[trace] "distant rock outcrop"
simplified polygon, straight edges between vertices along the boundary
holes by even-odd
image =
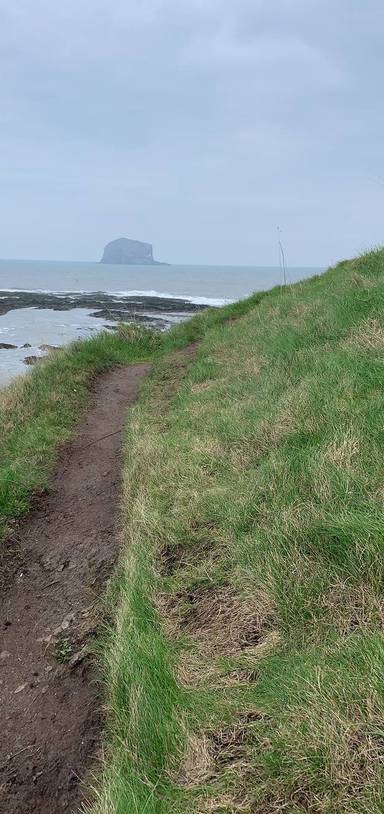
[[[112,241],[105,246],[103,256],[100,263],[116,264],[139,265],[162,265],[157,261],[153,259],[153,249],[151,244],[125,238],[121,238]]]

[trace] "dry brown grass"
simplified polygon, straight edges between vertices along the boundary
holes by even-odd
[[[289,313],[289,325],[301,329],[306,320],[316,317],[321,311],[321,301],[317,299],[312,300],[309,302],[301,301],[298,295],[296,294],[292,302],[292,306]]]
[[[219,659],[240,657],[244,669],[248,663],[254,667],[256,661],[265,657],[278,645],[280,638],[275,629],[276,623],[273,604],[268,594],[263,591],[255,592],[253,596],[241,597],[229,586],[206,586],[189,590],[182,590],[172,595],[163,595],[159,600],[158,606],[161,614],[166,635],[171,639],[187,636],[188,645],[180,655],[177,670],[180,685],[187,687],[205,685],[228,687],[240,682],[237,670],[223,670]],[[248,681],[251,677],[252,671],[248,672]]]
[[[347,427],[336,436],[324,451],[324,459],[344,470],[352,470],[353,463],[360,450],[360,444],[359,440],[356,436],[356,432],[353,427]]]
[[[337,803],[337,811],[350,811],[353,803],[353,811],[357,811],[356,802],[361,799],[361,811],[365,811],[364,799],[375,780],[375,772],[378,764],[384,766],[384,740],[378,723],[377,736],[369,734],[359,721],[352,726],[340,718],[336,710],[335,721],[319,727],[319,734],[323,729],[323,737],[329,740],[332,764],[329,768],[333,781],[332,798],[325,790],[316,793],[314,779],[306,775],[306,767],[297,765],[297,775],[290,787],[282,787],[277,776],[273,791],[266,791],[261,776],[257,782],[257,770],[252,760],[252,748],[257,731],[253,732],[255,723],[263,720],[263,715],[255,712],[249,723],[242,723],[240,718],[237,724],[227,729],[208,731],[204,736],[205,775],[203,781],[207,788],[207,794],[199,796],[199,811],[238,814],[245,812],[252,814],[282,814],[286,813],[332,814]],[[185,761],[183,783],[193,789],[199,786],[196,764],[187,752]],[[338,737],[337,729],[344,729],[343,740],[338,749],[332,749],[333,740]],[[258,750],[269,749],[262,736],[258,740]],[[226,778],[226,792],[220,792],[220,785],[224,774]],[[194,749],[198,751],[198,742],[196,738]],[[378,807],[380,802],[376,794]]]
[[[228,655],[259,646],[274,626],[274,607],[269,595],[262,591],[252,596],[242,598],[229,586],[196,587],[189,591],[185,589],[175,594],[163,597],[163,611],[166,618],[171,621],[175,631],[187,634],[195,640],[201,640],[204,644],[205,652],[220,655]]]
[[[217,779],[223,771],[230,771],[241,778],[247,769],[249,758],[249,746],[253,743],[255,726],[265,718],[261,711],[253,709],[238,713],[230,726],[216,729],[209,729],[198,735],[192,733],[187,736],[187,748],[177,779],[178,783],[189,788],[194,788],[206,783]]]
[[[185,756],[181,763],[180,770],[173,780],[180,785],[189,788],[194,788],[206,783],[210,779],[214,776],[215,769],[210,740],[206,734],[201,734],[189,733],[187,736],[187,746]]]
[[[374,281],[367,277],[354,270],[348,276],[352,286],[358,288],[367,290],[371,288],[375,285]],[[353,267],[354,263],[359,266],[359,261],[351,261],[353,262],[349,265]]]
[[[202,803],[197,810],[197,814],[242,814],[242,812],[252,814],[251,803],[244,791],[244,795],[228,792],[224,792],[214,797],[207,797]]]
[[[367,351],[379,351],[384,349],[384,326],[380,320],[376,318],[372,318],[362,322],[362,323],[352,330],[343,342],[343,346],[352,349],[361,349]]]
[[[212,458],[222,458],[226,451],[222,444],[219,443],[218,439],[211,437],[197,437],[193,442],[193,447],[194,451],[211,457]]]
[[[198,394],[202,392],[206,391],[213,387],[217,387],[217,379],[213,380],[210,380],[196,383],[191,385],[191,392],[194,394]]]
[[[210,649],[206,647],[206,642],[202,639],[198,640],[193,639],[189,646],[180,655],[177,671],[180,686],[187,688],[203,686],[218,689],[232,688],[253,684],[257,679],[257,664],[277,649],[281,641],[281,635],[276,631],[270,631],[257,646],[242,651],[228,654],[220,651],[216,652],[213,642]],[[229,656],[234,662],[241,661],[241,667],[229,670],[220,660]]]
[[[168,543],[161,548],[158,559],[157,568],[160,574],[166,576],[170,576],[175,574],[182,569],[194,567],[197,560],[204,560],[207,568],[220,558],[220,551],[215,546],[213,541],[208,535],[208,529],[206,539],[194,540],[193,544],[187,546],[183,544],[172,544]]]
[[[384,630],[384,598],[373,591],[371,586],[362,584],[355,586],[349,585],[340,580],[333,584],[327,593],[321,597],[319,603],[332,617],[334,627],[340,634],[346,636],[355,630],[369,627]]]

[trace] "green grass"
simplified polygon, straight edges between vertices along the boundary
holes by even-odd
[[[384,809],[384,636],[384,549],[382,436],[384,407],[384,251],[375,251],[353,261],[344,262],[321,277],[238,304],[235,322],[230,311],[203,314],[168,336],[156,357],[152,376],[143,389],[139,404],[130,411],[127,433],[123,515],[125,545],[109,598],[116,619],[102,646],[109,713],[105,759],[97,783],[93,814],[215,812],[345,814],[380,814]],[[194,338],[201,342],[186,372],[175,365],[175,350]]]
[[[384,809],[383,775],[384,743],[383,458],[384,251],[376,251],[289,288],[261,294],[225,308],[204,312],[163,336],[125,325],[117,332],[70,346],[0,393],[0,535],[29,507],[32,495],[47,485],[59,445],[72,434],[77,418],[86,405],[92,376],[117,364],[152,359],[153,373],[128,417],[123,504],[124,549],[106,601],[114,621],[104,638],[102,649],[108,717],[104,760],[97,779],[92,814],[183,814],[187,812],[317,814],[380,814]],[[196,356],[183,363],[179,352],[191,342],[198,342]]]
[[[77,420],[88,404],[89,389],[93,378],[98,374],[117,365],[159,358],[173,349],[181,348],[202,336],[207,327],[242,313],[264,296],[257,293],[252,299],[215,310],[208,310],[189,321],[178,326],[170,333],[160,334],[136,325],[121,325],[118,331],[111,333],[104,332],[89,340],[76,342],[47,358],[7,387],[0,390],[0,540],[9,529],[13,520],[28,511],[32,496],[47,487],[59,446],[70,437]]]
[[[0,539],[13,519],[28,511],[32,495],[46,487],[59,445],[69,437],[77,419],[88,402],[89,386],[94,375],[115,365],[147,358],[153,354],[153,335],[141,330],[137,330],[126,339],[119,333],[109,334],[103,333],[90,340],[76,342],[66,349],[58,352],[0,391]]]

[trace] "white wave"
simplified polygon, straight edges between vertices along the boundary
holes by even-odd
[[[146,297],[152,297],[166,299],[174,299],[186,301],[195,304],[201,304],[215,306],[219,306],[234,302],[234,299],[224,298],[203,297],[165,292],[159,292],[155,290],[129,290],[125,291],[113,291],[103,292],[109,295],[124,298],[137,296]]]
[[[43,289],[35,288],[37,289],[19,288],[6,288],[0,286],[0,290],[3,294],[4,292],[18,295],[23,294],[37,294],[50,295],[60,297],[60,296],[64,297],[71,296],[75,297],[86,294],[92,295],[96,294],[105,293],[100,291],[76,290],[71,289],[69,290],[61,290]],[[0,297],[3,299],[6,297]]]

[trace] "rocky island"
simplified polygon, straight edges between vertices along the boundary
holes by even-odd
[[[152,244],[126,238],[120,238],[110,242],[105,246],[102,258],[100,262],[108,264],[145,265],[167,265],[153,259],[153,249]]]

